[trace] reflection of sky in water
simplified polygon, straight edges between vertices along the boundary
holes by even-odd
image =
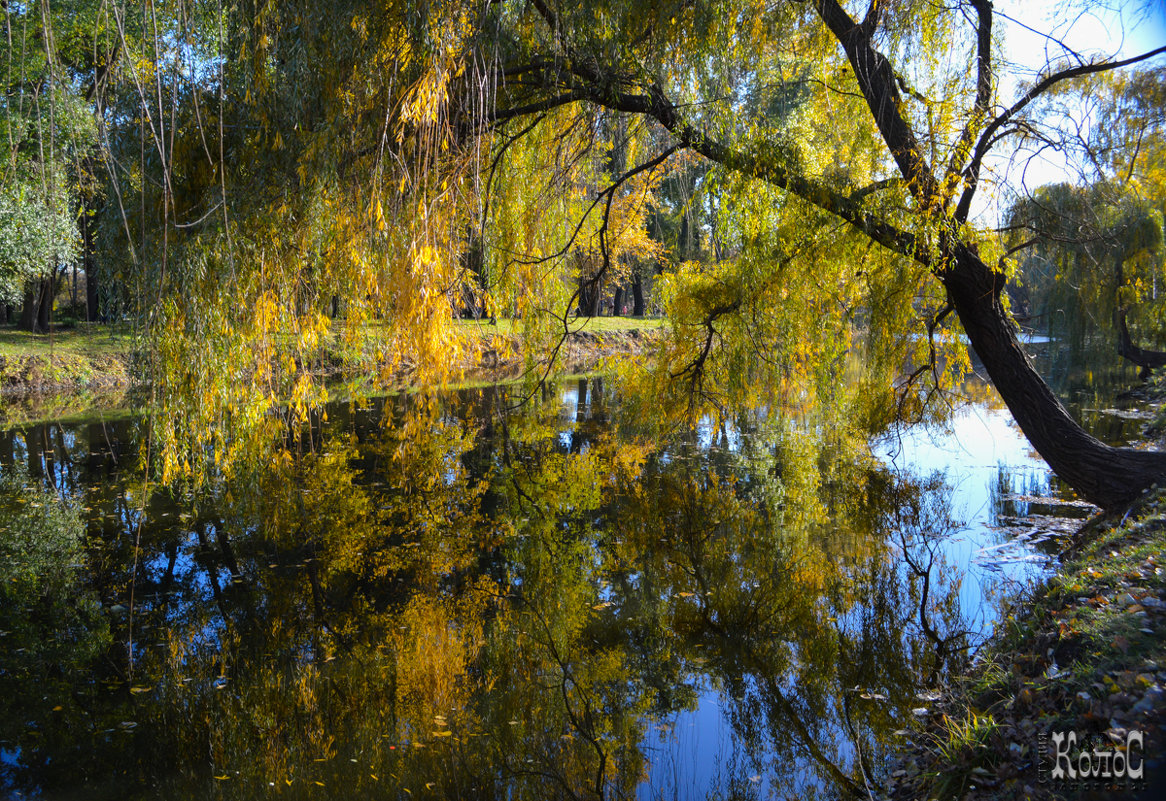
[[[951,489],[949,513],[957,532],[944,543],[943,553],[949,565],[966,574],[959,599],[966,614],[981,608],[986,582],[1002,577],[1005,581],[1025,580],[1037,575],[1044,560],[1024,545],[1010,545],[1006,536],[992,526],[999,516],[999,489],[1015,494],[1048,495],[1051,472],[1044,461],[1037,456],[1006,410],[976,403],[959,409],[951,418],[947,431],[921,426],[903,428],[876,445],[875,454],[895,471],[922,477],[939,473]],[[991,609],[981,609],[980,622],[986,627],[991,621]]]
[[[731,727],[720,707],[720,695],[705,683],[698,687],[698,707],[694,710],[680,713],[653,726],[640,744],[650,765],[650,780],[640,785],[638,797],[642,799],[703,797],[706,791],[722,783],[719,779],[731,756],[734,744]]]
[[[919,426],[905,427],[875,444],[875,455],[892,471],[920,478],[941,474],[950,492],[949,514],[955,527],[940,549],[945,565],[960,574],[959,599],[968,627],[987,634],[995,614],[987,598],[999,584],[1028,580],[1040,573],[1044,560],[1023,544],[1009,546],[1007,536],[991,526],[997,518],[1001,483],[1009,493],[1048,494],[1050,470],[1033,451],[1006,410],[975,404],[957,410],[946,429]],[[681,712],[652,729],[641,744],[650,763],[648,779],[639,786],[637,796],[641,800],[714,797],[728,792],[731,775],[743,778],[759,798],[797,796],[800,788],[776,786],[763,761],[756,763],[742,753],[723,707],[724,699],[705,676],[697,678],[698,704],[695,710]],[[842,738],[833,738],[840,759],[852,757],[852,746]],[[711,445],[707,431],[702,431],[702,446]]]

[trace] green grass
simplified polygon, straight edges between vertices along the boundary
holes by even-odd
[[[58,330],[50,334],[34,334],[8,326],[0,326],[0,356],[23,356],[74,355],[87,357],[126,354],[134,350],[136,343],[129,327],[122,325],[116,326],[83,324],[75,328]],[[658,330],[665,324],[663,318],[600,317],[569,319],[570,330],[594,333],[623,332],[635,330]],[[457,328],[466,332],[488,335],[522,333],[521,320],[499,319],[495,325],[487,321],[457,320]],[[373,336],[380,324],[371,322],[367,327]]]
[[[127,354],[133,351],[135,342],[128,326],[84,325],[75,328],[55,331],[51,334],[34,334],[7,326],[0,326],[0,356],[25,356],[72,355],[89,357]]]
[[[940,798],[960,798],[970,785],[974,784],[981,772],[989,775],[996,762],[996,754],[994,747],[997,743],[1000,725],[990,714],[984,715],[971,710],[962,718],[943,716],[933,740],[933,747],[939,758],[939,764],[943,768],[930,774],[935,795]]]
[[[128,325],[99,325],[81,324],[72,328],[64,328],[49,334],[34,334],[8,326],[0,326],[0,387],[17,392],[49,393],[86,387],[120,385],[130,381],[130,369],[141,343]],[[346,364],[358,371],[369,356],[375,359],[378,344],[385,341],[386,323],[376,321],[365,324],[361,330],[356,353],[349,352],[337,340],[325,348],[324,361],[335,368]],[[572,332],[597,335],[600,341],[606,335],[660,330],[665,321],[661,318],[600,317],[596,318],[578,318],[567,321]],[[465,320],[456,321],[455,329],[470,339],[487,339],[496,335],[514,337],[522,335],[521,320],[501,319],[496,322]]]

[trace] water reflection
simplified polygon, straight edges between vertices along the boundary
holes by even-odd
[[[162,798],[345,797],[484,798],[654,798],[866,795],[919,697],[962,665],[983,597],[966,592],[966,570],[951,543],[969,524],[952,512],[960,478],[883,460],[798,424],[750,412],[660,441],[638,440],[600,380],[559,385],[516,412],[506,389],[484,388],[443,396],[401,395],[362,406],[334,405],[268,463],[187,493],[152,490],[140,480],[141,433],[133,421],[29,427],[0,437],[3,509],[38,497],[72,534],[78,567],[63,578],[20,584],[46,611],[6,614],[0,654],[5,695],[34,702],[0,705],[3,788],[11,795]],[[43,524],[17,514],[5,529],[5,543],[32,543]],[[14,618],[44,619],[13,639]],[[53,560],[26,558],[35,579]],[[19,667],[29,652],[39,654],[36,669]]]

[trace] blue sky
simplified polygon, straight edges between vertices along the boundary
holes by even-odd
[[[1127,58],[1166,45],[1166,0],[1115,0],[1095,3],[1046,0],[996,0],[994,7],[1003,17],[998,17],[996,32],[1004,38],[1005,63],[1000,64],[999,102],[1007,107],[1021,95],[1020,82],[1033,79],[1051,63],[1092,61],[1101,58]],[[1004,146],[987,160],[988,180],[999,182],[997,192],[989,185],[982,186],[973,213],[983,224],[994,225],[1018,194],[1029,192],[1043,184],[1074,179],[1076,175],[1062,156],[1052,150],[1015,152]],[[1159,56],[1156,63],[1166,69],[1166,57]]]

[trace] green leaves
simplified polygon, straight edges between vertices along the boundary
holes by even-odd
[[[22,175],[13,170],[0,186],[0,301],[14,303],[18,301],[26,282],[43,275],[75,257],[79,244],[78,230],[74,222],[73,199],[59,174],[50,174],[39,178],[28,174]]]

